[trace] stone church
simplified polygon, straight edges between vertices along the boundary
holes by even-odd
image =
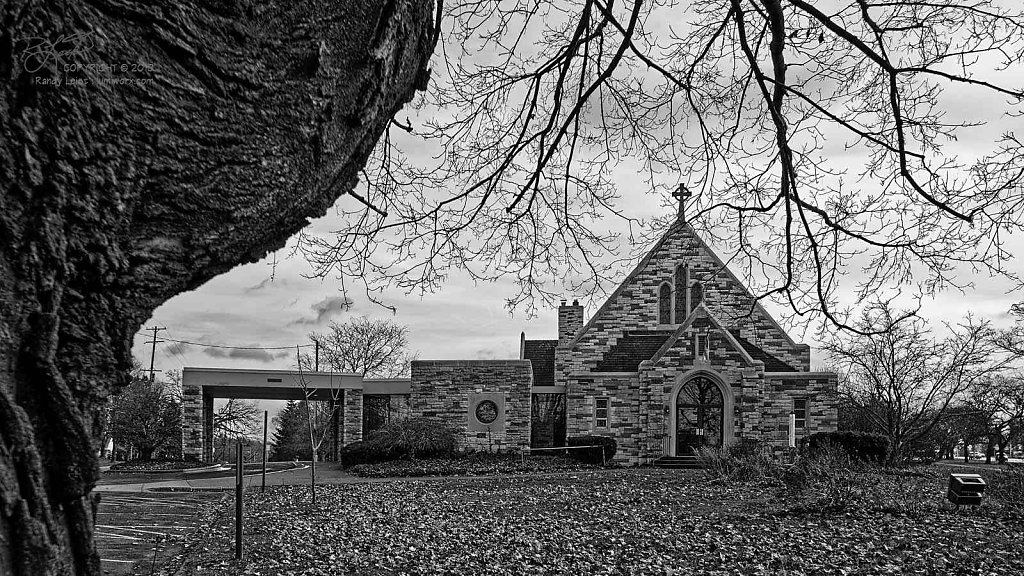
[[[566,437],[598,435],[616,438],[618,463],[646,464],[661,457],[687,455],[700,446],[723,447],[742,440],[754,440],[780,451],[788,446],[792,413],[797,437],[837,429],[836,374],[810,371],[810,346],[795,342],[764,309],[692,228],[680,217],[589,319],[578,302],[559,305],[557,339],[537,340],[521,337],[520,359],[413,361],[410,379],[372,380],[353,375],[315,373],[302,375],[338,406],[331,445],[332,451],[397,418],[422,416],[442,419],[461,433],[465,449],[512,451],[563,445]],[[287,371],[249,371],[186,368],[183,374],[186,455],[208,460],[214,397],[295,398],[296,387],[285,382],[298,374]]]
[[[676,221],[589,320],[578,302],[558,306],[558,339],[534,340],[522,336],[520,361],[422,361],[413,363],[410,398],[412,413],[443,418],[466,431],[467,445],[482,449],[559,446],[566,436],[600,435],[616,438],[619,460],[625,463],[647,463],[663,456],[689,455],[699,446],[723,447],[745,438],[782,450],[789,444],[790,413],[795,416],[796,438],[812,433],[837,429],[836,374],[810,371],[810,347],[791,338],[682,218]]]

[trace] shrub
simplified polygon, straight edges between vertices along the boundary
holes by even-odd
[[[1020,514],[1024,514],[1024,467],[1013,465],[995,473],[986,473],[984,477],[988,485],[986,489],[986,495],[1001,502],[1007,510]]]
[[[760,480],[774,481],[782,475],[780,464],[756,441],[748,441],[731,445],[725,450],[716,448],[702,447],[696,452],[705,474],[712,479],[745,482]]]
[[[746,438],[742,438],[737,442],[729,445],[728,450],[729,455],[738,458],[751,457],[756,455],[760,455],[763,451],[763,446],[762,442],[756,439]]]
[[[882,435],[859,432],[840,431],[842,432],[822,432],[809,435],[801,440],[801,454],[806,457],[813,458],[827,451],[829,444],[843,451],[850,459],[861,462],[871,462],[880,463],[886,461],[889,454],[890,444],[888,438]]]
[[[570,447],[577,446],[600,446],[600,448],[580,449],[568,450],[568,456],[581,462],[592,464],[610,463],[617,450],[617,444],[614,438],[599,436],[582,436],[578,437],[567,438],[566,445]],[[602,460],[602,450],[604,454],[604,458]]]
[[[407,458],[425,458],[449,456],[455,452],[457,445],[457,432],[441,421],[429,418],[412,418],[391,423],[369,434],[365,440],[352,443],[342,448],[339,455],[341,462],[346,466],[363,463],[379,462]]]

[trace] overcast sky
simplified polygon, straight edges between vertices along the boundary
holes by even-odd
[[[191,292],[177,296],[156,310],[146,326],[156,325],[168,328],[158,334],[162,338],[225,346],[284,347],[307,344],[310,331],[323,330],[331,320],[342,321],[351,316],[389,317],[409,327],[412,350],[422,359],[518,358],[520,331],[525,331],[528,338],[555,338],[557,315],[552,307],[539,303],[535,317],[528,318],[523,309],[512,314],[504,308],[506,299],[517,292],[510,282],[478,285],[454,272],[438,293],[408,296],[396,291],[383,294],[382,299],[398,309],[395,314],[371,302],[356,290],[343,295],[338,281],[305,278],[311,269],[300,257],[288,258],[288,247],[258,263],[238,267]],[[961,270],[961,279],[970,278],[976,286],[969,293],[947,292],[924,302],[920,315],[933,322],[957,320],[970,312],[1005,326],[1010,305],[1024,299],[1021,293],[1007,293],[1010,284]],[[156,346],[155,365],[157,370],[180,369],[185,366],[244,368],[292,368],[295,363],[295,350],[235,350],[163,342]],[[621,196],[620,206],[630,207],[636,216],[647,217],[673,209],[640,185],[637,175],[620,171],[615,177]],[[1021,117],[970,130],[950,147],[966,151],[979,144],[988,149],[999,132],[1023,127]],[[981,101],[969,92],[949,90],[945,98],[948,109],[963,111],[965,119],[1006,105],[1002,97]],[[133,353],[147,368],[151,357],[146,332],[136,336]],[[309,230],[317,234],[338,228],[337,217],[327,216],[310,224]],[[795,339],[814,344],[814,333],[793,333]],[[587,304],[588,319],[600,301]],[[1020,260],[1009,266],[1016,271],[1024,271]],[[778,308],[768,302],[767,307],[779,319]],[[566,292],[564,297],[570,301],[575,295]],[[1024,247],[1019,238],[1011,244]],[[351,198],[343,198],[338,202],[351,202]]]

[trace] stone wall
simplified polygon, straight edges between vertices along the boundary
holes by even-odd
[[[346,444],[362,440],[363,416],[362,398],[363,394],[362,390],[356,389],[345,389],[343,396],[343,426],[342,443]]]
[[[618,445],[616,460],[620,461],[639,451],[643,433],[640,418],[640,398],[637,373],[607,373],[605,374],[593,374],[586,378],[574,380],[574,385],[567,394],[567,406],[566,433],[567,437],[591,435],[607,436],[615,438]],[[608,426],[601,428],[596,427],[595,419],[596,397],[609,397],[609,411]]]
[[[454,360],[450,361],[412,361],[412,372],[410,407],[413,415],[440,419],[460,432],[462,448],[490,451],[509,451],[529,447],[530,437],[532,366],[530,360]],[[501,394],[503,399],[504,418],[481,430],[469,432],[471,394]]]
[[[766,391],[759,409],[761,414],[760,437],[777,449],[784,449],[788,447],[789,414],[793,411],[795,398],[808,398],[807,423],[805,429],[797,429],[796,436],[798,445],[801,438],[814,433],[837,431],[838,413],[836,391],[837,377],[834,373],[809,372],[800,374],[781,374],[769,373],[766,377]]]
[[[183,385],[182,390],[182,435],[183,459],[201,461],[203,457],[203,402],[201,386],[191,385]]]

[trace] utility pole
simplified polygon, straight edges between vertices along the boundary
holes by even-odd
[[[154,326],[145,329],[153,331],[153,339],[145,343],[152,343],[150,370],[149,368],[151,382],[155,381],[155,371],[154,367],[155,357],[155,347],[158,342],[162,342],[157,339],[157,332],[161,330],[167,330],[163,327]]]
[[[319,373],[319,359],[320,345],[319,340],[314,340],[315,346],[315,371]]]

